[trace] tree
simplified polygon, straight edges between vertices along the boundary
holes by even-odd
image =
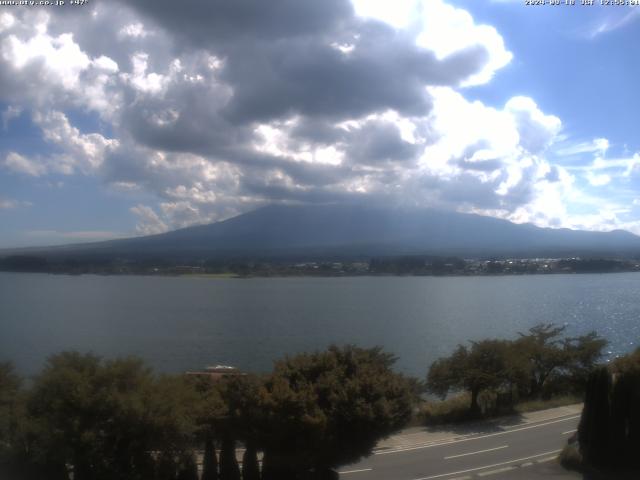
[[[218,480],[218,466],[214,442],[211,435],[206,437],[204,446],[203,469],[202,476],[201,480]]]
[[[470,415],[475,418],[481,414],[478,398],[481,392],[488,389],[496,389],[508,383],[515,374],[510,368],[509,357],[511,351],[509,342],[498,340],[484,340],[477,342],[471,342],[471,348],[460,345],[451,356],[437,360],[431,367],[427,376],[427,387],[430,392],[444,398],[450,391],[465,390],[471,394]]]
[[[43,478],[27,461],[26,454],[28,450],[28,426],[24,404],[24,392],[22,388],[22,380],[14,371],[13,365],[4,361],[0,366],[0,478],[22,479],[27,477],[36,478]],[[50,472],[52,478],[55,478],[55,469]]]
[[[239,466],[236,457],[236,443],[229,433],[223,437],[221,448],[220,459],[220,480],[240,480],[241,476]]]
[[[157,461],[156,474],[155,476],[156,480],[176,480],[178,467],[176,461],[175,457],[173,453],[168,451],[162,451],[159,456]]]
[[[589,372],[593,370],[602,356],[603,349],[608,343],[595,332],[591,332],[585,335],[571,338],[561,338],[562,333],[566,330],[565,326],[559,327],[552,324],[538,324],[530,329],[528,334],[519,333],[520,338],[514,343],[518,353],[526,359],[528,372],[528,382],[519,389],[528,396],[537,397],[545,394],[545,388],[549,380],[555,378],[561,378],[563,384],[571,383],[576,391],[580,392],[584,390]]]
[[[355,461],[371,452],[377,441],[405,425],[411,415],[414,398],[408,379],[390,370],[396,358],[378,348],[363,349],[352,346],[340,347],[332,346],[327,351],[288,357],[276,363],[273,373],[265,384],[262,396],[263,408],[267,416],[262,423],[264,429],[261,444],[264,449],[263,478],[292,478],[310,471],[325,472],[340,465]]]
[[[19,407],[18,401],[20,392],[21,380],[14,372],[13,366],[9,363],[0,363],[0,463],[9,458],[13,453],[15,438],[17,427],[17,415]]]
[[[181,455],[178,467],[177,480],[198,480],[198,474],[196,461],[192,452],[185,452]]]
[[[594,331],[584,335],[563,340],[563,349],[566,354],[567,364],[566,369],[567,371],[566,380],[572,384],[574,389],[579,392],[584,392],[589,375],[594,369],[602,358],[604,349],[608,342]]]
[[[640,467],[640,459],[637,454],[640,450],[640,349],[634,353],[618,359],[608,366],[596,369],[589,375],[584,406],[578,430],[579,445],[583,457],[588,464],[613,469],[631,468],[636,473]]]
[[[258,461],[257,456],[257,451],[255,446],[252,441],[245,445],[245,451],[243,455],[242,480],[260,480],[260,473]]]
[[[519,333],[520,337],[516,342],[516,347],[527,360],[528,364],[529,375],[528,396],[538,397],[542,394],[544,384],[553,372],[560,367],[567,364],[568,359],[567,352],[561,348],[562,341],[559,337],[564,331],[566,327],[558,327],[551,323],[547,324],[542,323],[535,326],[529,329],[528,334]]]
[[[47,366],[35,380],[29,399],[29,413],[38,428],[38,446],[43,455],[61,465],[73,464],[74,480],[140,479],[149,472],[152,461],[149,452],[160,451],[172,456],[188,447],[195,427],[189,413],[192,409],[195,392],[191,392],[183,379],[166,377],[157,380],[139,359],[132,358],[104,361],[97,356],[66,352],[49,358]]]

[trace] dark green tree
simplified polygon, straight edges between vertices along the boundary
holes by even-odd
[[[220,428],[227,413],[228,409],[221,395],[219,383],[209,376],[196,376],[186,380],[192,385],[192,389],[197,393],[197,401],[194,410],[195,422],[197,426],[196,435],[197,442],[204,449],[203,468],[202,480],[219,480],[219,465],[216,450],[216,439],[221,436]]]
[[[245,445],[245,451],[243,455],[242,478],[244,480],[260,480],[260,473],[256,447],[252,440]]]
[[[220,455],[220,480],[240,480],[241,476],[239,467],[236,456],[236,441],[228,434],[223,437]]]
[[[562,380],[566,383],[570,383],[574,391],[578,393],[584,392],[589,375],[596,367],[603,357],[603,352],[608,342],[595,332],[590,332],[588,334],[576,337],[563,339],[562,347],[566,355],[566,365],[563,366],[564,374]]]
[[[215,385],[224,405],[223,413],[218,417],[216,424],[222,438],[222,445],[220,463],[220,478],[239,478],[239,469],[235,455],[235,441],[241,441],[245,446],[245,451],[242,476],[246,479],[259,474],[257,462],[257,447],[259,439],[260,426],[264,419],[260,401],[262,390],[262,379],[254,375],[248,374],[228,376],[222,379]]]
[[[396,358],[378,348],[363,349],[352,346],[340,347],[333,346],[324,352],[296,355],[277,362],[273,373],[266,383],[261,396],[266,417],[261,443],[265,454],[263,462],[263,478],[294,478],[310,471],[325,472],[340,465],[353,462],[370,453],[377,441],[405,425],[411,415],[414,398],[410,382],[404,377],[391,370]]]
[[[206,437],[204,445],[203,470],[201,480],[218,480],[218,465],[217,458],[214,441],[211,435]]]
[[[0,462],[5,461],[15,453],[18,425],[19,395],[20,395],[21,379],[14,372],[13,366],[9,363],[0,363]]]
[[[168,451],[161,452],[157,461],[155,480],[176,480],[178,467],[175,457],[173,453]]]
[[[532,397],[548,396],[553,393],[553,389],[547,388],[550,383],[554,383],[564,390],[571,390],[575,393],[583,393],[589,373],[597,366],[607,342],[595,332],[576,337],[566,338],[562,336],[566,327],[559,327],[552,324],[540,324],[530,328],[527,334],[520,333],[520,337],[515,343],[516,351],[527,361],[528,381],[519,384],[519,389],[522,395]]]
[[[519,333],[520,337],[516,342],[516,349],[527,359],[529,375],[528,388],[525,392],[528,396],[537,397],[542,395],[545,383],[554,371],[568,364],[568,352],[562,348],[562,340],[561,335],[566,327],[558,327],[553,324],[539,324],[529,329],[527,334]]]
[[[488,389],[495,389],[508,384],[515,374],[510,363],[511,347],[510,342],[498,340],[484,340],[477,342],[471,342],[471,348],[460,345],[451,356],[437,360],[431,367],[427,376],[427,389],[432,393],[444,398],[449,392],[463,390],[469,392],[471,397],[470,410],[470,416],[475,417],[481,414],[478,398],[481,392]]]
[[[190,443],[195,426],[190,415],[195,394],[180,377],[156,379],[139,359],[128,358],[104,362],[96,356],[67,352],[50,357],[44,370],[35,380],[29,399],[29,415],[38,429],[38,448],[42,456],[61,465],[73,465],[75,480],[98,480],[141,479],[148,474],[151,451],[181,452]]]
[[[178,466],[177,480],[198,480],[198,473],[196,461],[192,452],[183,452],[180,458]]]
[[[607,367],[600,367],[590,374],[587,385],[584,408],[578,430],[580,450],[586,462],[597,467],[614,470],[631,469],[635,472],[640,471],[640,459],[638,454],[640,450],[640,350],[617,360]]]

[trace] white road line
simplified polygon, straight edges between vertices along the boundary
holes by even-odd
[[[517,463],[535,458],[558,453],[562,450],[555,450],[534,455],[527,457],[516,459],[485,466],[472,468],[470,469],[459,471],[436,475],[414,479],[415,480],[428,480],[467,473],[501,466],[513,463]]]
[[[478,477],[482,477],[502,473],[508,471],[514,470],[516,468],[513,466],[507,466],[509,467],[504,467],[485,472],[480,473],[479,472]]]
[[[488,452],[502,449],[507,448],[508,448],[508,445],[503,445],[505,446],[501,446],[484,450],[473,452],[455,455],[444,457],[445,460],[457,458],[472,455]]]
[[[342,475],[345,474],[359,473],[363,472],[372,471],[371,467],[366,469],[352,470],[347,471],[343,471],[337,472]]]
[[[402,445],[386,447],[380,447],[374,450],[373,455],[389,453],[395,453],[396,451],[442,445],[460,441],[464,441],[478,434],[468,434],[466,435],[460,435],[443,439],[417,443],[409,443]],[[557,421],[563,421],[577,418],[581,415],[567,414],[548,418],[547,419],[534,421],[524,422],[518,425],[508,426],[503,427],[504,431],[514,431],[514,429],[520,429],[523,427],[530,427],[537,426],[538,423],[545,422],[542,426],[552,422],[549,421],[560,419],[562,419]],[[424,432],[416,432],[405,436],[411,436],[424,435]]]
[[[546,458],[536,460],[537,463],[544,463],[552,461],[557,459],[559,457],[556,455],[551,456]]]
[[[502,427],[506,430],[514,428],[517,428],[521,426],[535,424],[533,423],[546,422],[553,420],[559,419],[570,416],[574,416],[578,413],[577,412],[575,413],[566,413],[562,415],[546,418],[538,420],[527,421],[517,425],[507,426]]]
[[[561,435],[565,435],[573,433],[577,431],[575,428],[574,430],[571,430],[564,432],[563,431]]]
[[[487,438],[502,435],[510,434],[516,432],[545,426],[561,422],[572,420],[580,417],[580,415],[570,417],[540,424],[532,425],[511,430],[478,436],[473,436],[466,438],[439,443],[405,448],[394,450],[377,452],[373,455],[384,455],[398,453],[415,450],[448,445]]]

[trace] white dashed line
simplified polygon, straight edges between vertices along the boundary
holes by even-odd
[[[479,473],[478,476],[481,477],[502,473],[508,471],[513,470],[517,467],[510,466],[509,467],[505,467],[485,472]]]
[[[440,443],[427,444],[416,446],[401,448],[395,450],[375,452],[374,455],[385,455],[398,453],[441,446],[493,437],[496,436],[509,434],[534,428],[537,428],[553,424],[576,419],[580,417],[580,415],[577,415],[539,424],[532,425],[495,433],[477,436],[471,436],[459,439],[448,441],[444,441]]]
[[[559,457],[556,455],[545,458],[541,459],[540,459],[535,462],[540,463],[544,463],[555,460]]]
[[[371,467],[366,469],[353,470],[337,472],[342,475],[345,474],[361,473],[362,472],[372,471]]]
[[[546,452],[522,458],[507,461],[485,466],[473,468],[465,470],[430,476],[418,478],[413,480],[429,480],[439,478],[446,477],[468,473],[492,468],[528,460],[535,458],[547,456],[553,454],[557,454],[562,450],[556,450],[554,451]]]
[[[479,451],[460,454],[444,457],[445,460],[457,458],[472,455],[488,452],[502,449],[507,448],[508,448],[508,445],[504,445],[502,446],[488,449]]]

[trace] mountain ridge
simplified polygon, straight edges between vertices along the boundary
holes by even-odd
[[[68,258],[87,256],[124,259],[158,257],[173,259],[227,258],[237,256],[248,258],[274,258],[357,257],[412,254],[453,255],[468,257],[510,256],[514,257],[599,255],[604,256],[628,256],[640,253],[640,237],[623,230],[604,232],[544,228],[529,224],[516,224],[503,219],[464,213],[415,208],[376,207],[357,205],[271,205],[215,223],[188,227],[160,234],[91,243],[0,250],[0,256],[28,254]]]

